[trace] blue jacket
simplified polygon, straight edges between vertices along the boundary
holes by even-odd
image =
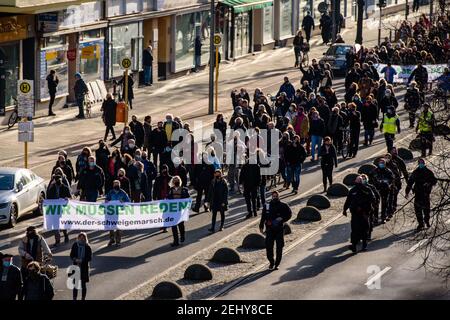
[[[278,96],[283,92],[285,92],[287,96],[287,97],[290,101],[294,98],[295,94],[295,89],[293,85],[289,82],[287,83],[283,83],[281,86],[277,95]]]
[[[126,193],[123,189],[121,189],[117,192],[113,189],[109,191],[105,198],[106,202],[114,201],[127,202],[131,202],[130,199]]]
[[[397,73],[395,69],[392,67],[385,66],[381,71],[380,73],[384,73],[385,77],[385,80],[389,83],[393,83],[394,79],[394,77]]]

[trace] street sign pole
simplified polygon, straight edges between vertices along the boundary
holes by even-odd
[[[209,104],[208,113],[213,115],[214,111],[214,72],[213,59],[213,55],[215,48],[214,40],[215,32],[215,1],[211,0],[210,15],[211,15],[210,38],[210,57],[209,62],[210,60],[209,81]]]
[[[24,143],[24,165],[25,169],[28,169],[28,143],[26,140]]]
[[[122,61],[122,66],[125,70],[124,77],[124,98],[125,106],[124,123],[124,127],[127,126],[128,122],[129,113],[128,94],[128,73],[132,63],[130,58],[124,58]]]
[[[19,142],[24,142],[24,168],[28,168],[28,142],[32,142],[34,139],[33,129],[34,130],[32,119],[34,114],[34,84],[33,80],[18,80],[18,95],[17,99],[18,107],[18,115],[22,120],[18,124],[19,128],[18,133],[19,138]]]
[[[215,51],[215,62],[216,70],[215,89],[215,112],[218,112],[218,90],[219,72],[219,46],[216,46]]]

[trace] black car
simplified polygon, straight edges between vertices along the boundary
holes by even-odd
[[[322,63],[330,63],[332,70],[335,75],[345,75],[347,68],[346,54],[353,48],[353,45],[347,44],[334,44],[324,53],[324,57],[319,61]]]

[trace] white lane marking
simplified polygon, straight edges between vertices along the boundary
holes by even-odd
[[[421,246],[427,242],[428,242],[428,239],[423,239],[409,249],[407,252],[410,253],[414,252],[416,250],[421,247]]]
[[[5,247],[11,244],[11,242],[4,242],[0,244],[0,248]]]
[[[378,280],[385,274],[390,270],[393,268],[391,267],[386,267],[381,271],[373,276],[374,277],[369,278],[367,282],[366,281],[365,286],[370,286],[376,282]]]

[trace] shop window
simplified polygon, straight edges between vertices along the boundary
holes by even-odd
[[[90,82],[99,79],[103,80],[103,68],[104,46],[104,42],[103,33],[100,29],[94,30],[80,33],[79,44],[79,52],[78,56],[79,60],[79,71],[82,75],[86,82]]]
[[[111,44],[111,52],[110,75],[113,77],[117,77],[123,75],[123,70],[121,67],[122,58],[129,57],[133,60],[133,72],[142,69],[141,53],[142,49],[142,43],[143,39],[142,34],[142,23],[132,23],[134,24],[121,25],[112,27]]]
[[[4,60],[3,70],[5,77],[5,106],[10,106],[14,105],[14,99],[17,95],[17,82],[19,79],[19,42],[9,44],[4,44],[0,45],[0,55]]]
[[[273,6],[269,6],[264,8],[264,25],[263,42],[266,43],[272,42],[274,38],[274,27],[273,10]]]
[[[285,37],[290,36],[293,34],[292,26],[293,8],[293,1],[291,0],[281,0],[280,3],[280,33],[281,37]]]

